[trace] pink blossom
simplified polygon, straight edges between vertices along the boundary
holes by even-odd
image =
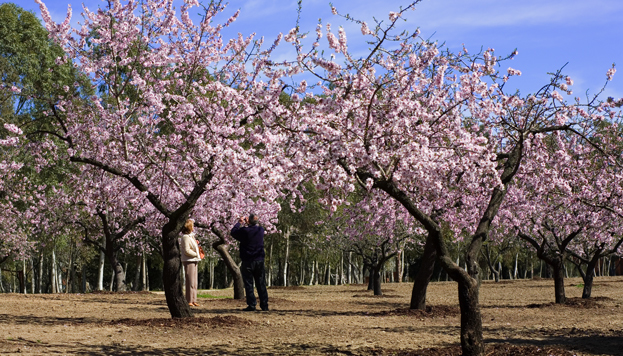
[[[23,132],[20,128],[13,124],[8,123],[4,123],[4,128],[8,130],[10,132],[19,135],[23,134]]]
[[[551,96],[552,98],[562,102],[564,99],[561,94],[557,91],[553,91],[551,94]]]
[[[362,22],[361,27],[361,33],[364,35],[372,34],[373,33],[369,28],[366,22]]]
[[[297,32],[297,28],[292,28],[289,32],[284,38],[285,41],[288,42],[294,42],[296,39]]]
[[[573,80],[568,76],[565,77],[566,84],[570,86],[573,85]]]
[[[327,35],[327,39],[329,43],[329,47],[333,49],[338,53],[342,52],[341,51],[341,46],[340,41],[336,38],[334,34],[330,32],[328,32]]]

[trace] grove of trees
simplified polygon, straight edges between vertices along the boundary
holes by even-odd
[[[117,291],[163,289],[172,318],[193,317],[182,291],[179,233],[187,218],[194,218],[207,257],[200,265],[200,288],[233,287],[234,298],[244,298],[236,247],[228,232],[237,217],[255,212],[266,229],[267,282],[272,286],[367,283],[375,295],[381,295],[383,282],[414,282],[410,308],[424,310],[428,283],[446,278],[457,282],[461,319],[461,345],[464,355],[484,355],[484,342],[478,292],[483,279],[553,277],[556,303],[565,303],[564,277],[580,274],[584,281],[584,298],[590,298],[593,277],[610,274],[618,260],[623,237],[622,137],[619,126],[621,101],[596,95],[569,100],[574,81],[558,69],[548,82],[528,95],[506,88],[519,71],[503,68],[516,53],[501,57],[489,48],[473,54],[464,49],[456,52],[422,36],[397,30],[397,24],[420,0],[389,14],[388,18],[370,25],[332,8],[339,22],[359,26],[370,50],[351,54],[343,27],[335,35],[330,24],[319,23],[314,33],[298,26],[268,45],[251,35],[223,38],[224,29],[234,25],[238,12],[228,18],[224,3],[186,0],[176,9],[172,0],[110,1],[97,10],[85,9],[79,27],[71,27],[71,8],[64,23],[55,24],[42,0],[37,0],[44,23],[12,3],[0,4],[0,147],[0,269],[0,291],[68,293],[107,288]],[[297,54],[287,61],[274,61],[272,55],[278,46],[291,46]],[[614,67],[606,71],[607,82],[613,79]]]

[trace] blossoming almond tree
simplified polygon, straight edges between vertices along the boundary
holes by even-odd
[[[52,199],[58,201],[63,195],[67,206],[73,208],[74,216],[66,216],[66,221],[74,227],[80,234],[85,242],[93,246],[104,254],[113,268],[115,291],[126,291],[126,273],[118,257],[119,252],[123,249],[128,250],[143,250],[148,243],[141,238],[141,226],[147,222],[152,228],[163,224],[160,214],[155,214],[153,207],[142,194],[132,187],[130,183],[106,172],[91,166],[83,165],[80,175],[75,175],[66,182],[64,186],[74,188],[58,192]]]
[[[620,141],[618,135],[604,135],[612,127],[593,134],[601,145],[597,147],[577,139],[577,135],[566,135],[561,132],[549,137],[538,136],[533,143],[534,149],[528,150],[528,155],[537,154],[521,167],[516,184],[509,188],[509,196],[500,215],[502,225],[512,232],[516,231],[517,235],[535,249],[538,257],[552,267],[554,275],[556,303],[564,303],[566,299],[564,285],[564,263],[572,256],[575,263],[588,265],[586,272],[582,271],[585,283],[583,297],[588,299],[591,290],[594,268],[600,258],[617,251],[623,242],[621,224],[620,198],[622,194],[620,157],[615,153],[602,151],[601,146],[614,147],[621,145],[610,141]]]
[[[196,24],[189,15],[200,4],[193,0],[184,1],[177,14],[171,0],[112,2],[94,12],[84,8],[82,26],[73,30],[70,25],[71,10],[63,24],[54,24],[44,4],[38,0],[47,29],[68,55],[60,61],[70,61],[89,78],[100,93],[85,100],[68,95],[57,102],[49,112],[56,124],[54,131],[48,134],[60,139],[67,146],[68,158],[73,163],[90,165],[124,180],[144,196],[164,219],[160,232],[164,262],[163,277],[166,300],[172,317],[190,317],[191,312],[183,297],[179,276],[181,267],[178,235],[186,219],[197,214],[196,208],[218,210],[224,199],[273,199],[248,181],[284,180],[283,171],[270,166],[271,152],[282,152],[272,147],[278,143],[277,137],[262,131],[264,126],[253,123],[273,115],[265,109],[280,97],[281,87],[270,82],[278,73],[269,73],[266,84],[258,78],[272,49],[261,52],[261,42],[241,35],[229,41],[223,40],[219,32],[234,21],[237,13],[220,25],[216,18],[224,7],[216,1],[203,9],[201,18]],[[209,222],[212,216],[200,215]]]
[[[23,258],[27,256],[32,246],[27,237],[30,230],[28,224],[23,224],[24,218],[28,219],[30,206],[24,203],[23,194],[25,184],[20,178],[19,172],[23,165],[17,156],[19,152],[19,148],[23,143],[19,136],[22,134],[22,130],[13,124],[5,123],[0,131],[0,146],[2,149],[0,152],[0,209],[3,211],[1,228],[2,238],[0,241],[0,264],[11,258]]]
[[[364,196],[358,196],[356,201],[341,209],[340,216],[335,218],[335,223],[334,233],[329,236],[331,244],[336,244],[341,250],[354,253],[362,257],[364,266],[370,271],[370,282],[374,295],[382,295],[381,284],[381,272],[388,261],[398,254],[404,242],[411,239],[418,230],[413,228],[413,221],[402,207],[396,201],[389,201],[378,195],[356,192]],[[393,209],[386,207],[387,204],[394,205]],[[378,210],[384,210],[384,214],[378,214]]]
[[[417,34],[393,33],[396,23],[414,4],[391,15],[387,25],[378,24],[373,31],[363,22],[345,18],[359,23],[370,44],[371,52],[360,58],[349,53],[344,29],[340,29],[337,38],[326,26],[329,45],[346,63],[340,64],[336,58],[323,58],[317,47],[323,32],[319,24],[316,41],[309,52],[303,50],[302,37],[296,28],[287,37],[298,49],[300,66],[321,79],[318,86],[323,96],[317,97],[305,90],[306,82],[297,89],[308,99],[290,106],[290,115],[280,124],[295,137],[299,150],[308,152],[306,165],[319,167],[318,182],[332,189],[352,189],[353,183],[381,193],[401,203],[413,218],[426,229],[441,266],[458,283],[459,301],[461,312],[461,344],[464,355],[484,355],[484,349],[479,301],[480,272],[478,257],[511,183],[524,161],[526,148],[535,137],[558,131],[572,131],[583,137],[584,125],[597,119],[598,113],[585,110],[582,116],[578,106],[562,104],[559,88],[567,83],[560,74],[535,95],[524,98],[504,93],[504,85],[509,76],[521,74],[512,68],[503,74],[496,70],[499,60],[490,49],[477,56],[469,55],[465,49],[457,54],[441,50],[437,44],[419,38]],[[466,237],[466,270],[455,264],[448,251],[444,237],[447,230]],[[341,200],[334,197],[332,204],[337,205]]]

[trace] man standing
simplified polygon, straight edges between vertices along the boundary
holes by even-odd
[[[231,231],[231,236],[240,242],[240,257],[242,261],[241,272],[244,283],[246,298],[248,306],[243,311],[256,311],[256,299],[254,293],[254,280],[256,285],[257,290],[260,301],[260,307],[262,311],[268,311],[268,296],[266,287],[264,263],[265,254],[264,247],[264,228],[258,224],[258,216],[251,214],[247,217],[241,217]]]

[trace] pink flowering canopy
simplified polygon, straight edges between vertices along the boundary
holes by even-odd
[[[269,75],[260,77],[271,49],[261,52],[261,42],[241,35],[226,42],[219,32],[236,20],[237,13],[221,24],[216,21],[223,7],[212,4],[197,24],[188,14],[200,4],[195,1],[185,1],[177,14],[172,1],[128,2],[112,1],[107,9],[94,11],[85,8],[81,28],[72,29],[69,24],[70,12],[66,21],[58,26],[52,22],[44,4],[39,1],[43,17],[50,34],[66,51],[68,60],[91,79],[93,87],[99,90],[98,94],[84,99],[68,96],[59,101],[51,115],[55,116],[58,123],[56,135],[64,140],[69,158],[74,161],[93,165],[124,179],[115,181],[142,193],[162,215],[168,216],[192,194],[198,182],[207,182],[191,216],[203,224],[230,224],[238,216],[253,210],[264,216],[264,221],[271,222],[280,208],[276,201],[281,194],[278,188],[291,182],[280,164],[280,137],[269,133],[260,123],[272,114],[267,108],[278,99],[281,89]]]
[[[538,134],[528,150],[528,158],[520,170],[516,184],[510,187],[507,199],[500,213],[499,223],[504,229],[504,234],[509,235],[524,234],[531,237],[554,253],[563,253],[570,252],[587,259],[591,258],[590,254],[598,248],[606,251],[619,248],[619,242],[623,236],[621,202],[623,191],[621,184],[622,172],[619,154],[614,151],[606,152],[599,147],[621,147],[621,139],[616,124],[605,127],[592,134],[599,139],[601,146],[591,145],[575,136],[558,133],[548,138]],[[566,245],[566,251],[558,251],[560,242],[575,233],[577,233]]]

